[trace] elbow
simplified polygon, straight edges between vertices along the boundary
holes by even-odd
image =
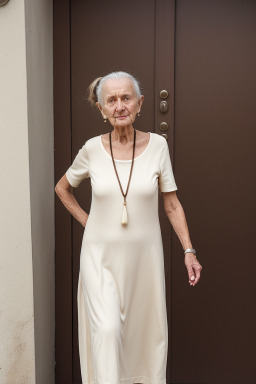
[[[55,185],[55,189],[54,187],[56,193],[59,197],[63,194],[67,192],[68,192],[72,193],[72,189],[71,185],[67,182],[66,184],[64,179],[63,181],[63,178],[58,181],[59,182]]]
[[[164,208],[165,213],[167,216],[168,217],[172,214],[175,209],[175,208],[169,206]]]
[[[164,210],[167,216],[169,216],[173,214],[177,209],[178,208],[182,206],[180,202],[175,202],[174,204],[168,205],[164,207]]]
[[[166,193],[164,197],[164,208],[165,212],[167,215],[168,216],[172,215],[175,211],[181,207],[181,204],[177,196],[175,190],[174,192]]]
[[[55,186],[55,192],[58,196],[59,190],[59,181]]]

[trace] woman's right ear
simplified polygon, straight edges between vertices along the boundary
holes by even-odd
[[[95,103],[96,105],[99,109],[101,113],[104,120],[108,118],[107,117],[104,113],[103,109],[100,103],[98,102]]]
[[[97,101],[95,104],[98,108],[100,111],[101,112],[102,112],[102,108],[100,103]]]

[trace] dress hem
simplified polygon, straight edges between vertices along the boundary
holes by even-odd
[[[165,379],[161,381],[156,381],[149,378],[145,376],[136,376],[138,377],[124,378],[120,378],[120,382],[116,383],[118,382],[112,383],[114,382],[97,382],[96,380],[92,380],[84,382],[82,383],[85,384],[133,384],[137,383],[146,384],[166,384],[166,379]]]

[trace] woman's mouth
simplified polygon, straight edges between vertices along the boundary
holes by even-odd
[[[120,119],[124,119],[128,116],[118,116],[115,118]]]

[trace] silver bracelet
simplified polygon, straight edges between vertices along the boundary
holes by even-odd
[[[190,252],[195,254],[196,256],[196,250],[195,249],[191,249],[189,248],[185,250],[184,253],[184,254],[189,253],[190,253]]]

